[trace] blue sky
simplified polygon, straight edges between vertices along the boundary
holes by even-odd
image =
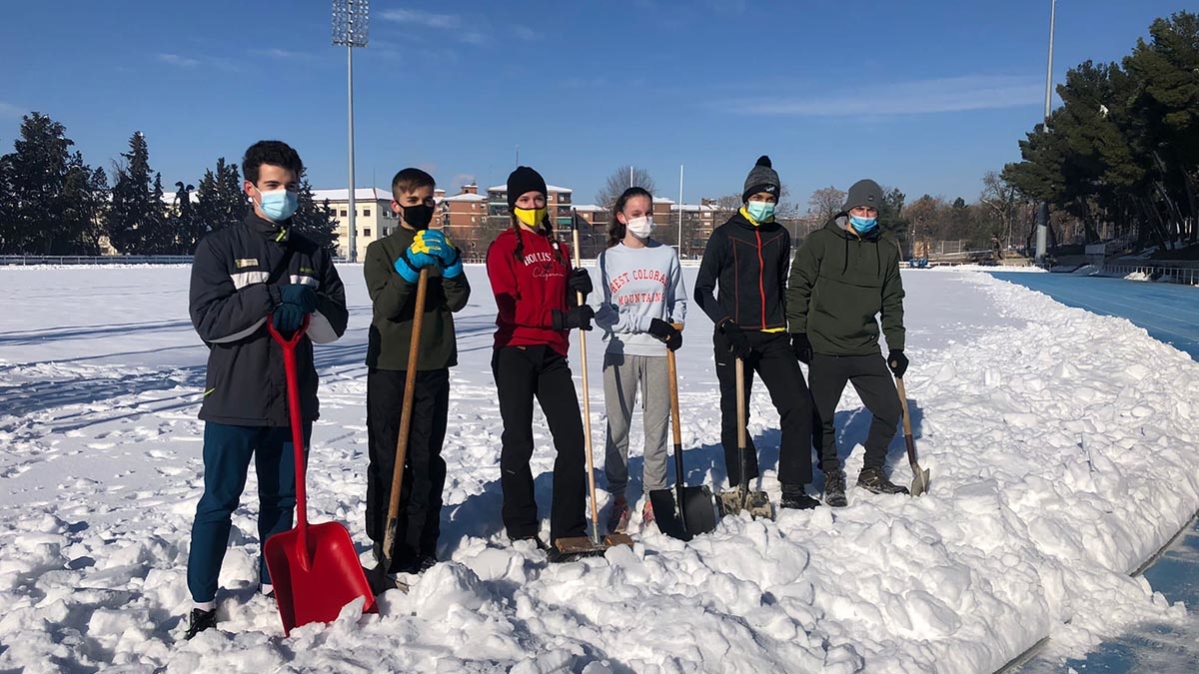
[[[1050,0],[1011,0],[1007,2],[818,0],[635,0],[406,2],[373,0],[369,47],[355,51],[357,183],[384,186],[398,168],[416,164],[430,170],[449,194],[470,177],[484,186],[503,182],[517,159],[538,169],[550,183],[575,188],[575,203],[588,203],[613,169],[631,162],[650,171],[662,196],[678,198],[679,164],[685,165],[685,200],[738,192],[757,155],[768,153],[792,194],[803,203],[814,189],[871,177],[915,197],[925,193],[975,199],[983,172],[1018,158],[1017,140],[1041,118]],[[317,188],[345,187],[346,177],[345,49],[330,45],[329,1],[215,0],[207,3],[70,1],[0,4],[0,150],[9,152],[22,114],[35,109],[59,120],[91,164],[110,167],[135,129],[147,134],[153,164],[168,186],[181,179],[194,182],[220,155],[234,160],[257,138],[280,138],[298,148]],[[1112,60],[1126,55],[1154,18],[1185,8],[1182,0],[1062,0],[1058,3],[1055,78],[1085,59]]]

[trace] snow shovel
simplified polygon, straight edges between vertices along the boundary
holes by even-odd
[[[403,397],[401,405],[400,425],[395,458],[381,560],[370,573],[371,586],[377,595],[390,589],[408,590],[407,584],[391,579],[388,574],[393,560],[395,541],[398,531],[398,513],[411,424],[411,412],[414,404],[415,384],[419,354],[419,345],[427,294],[428,268],[420,268],[414,304],[414,311]]]
[[[618,545],[633,546],[633,541],[627,534],[615,533],[609,534],[601,538],[599,532],[598,510],[593,462],[586,345],[585,335],[586,331],[578,329],[582,378],[583,415],[585,438],[586,467],[590,490],[592,528],[590,536],[570,537],[559,538],[553,543],[556,549],[553,561],[559,562],[572,561],[579,558],[602,556],[611,547]],[[581,269],[578,228],[573,229],[574,269]],[[581,307],[585,300],[582,293],[578,293],[578,303]]]
[[[717,526],[716,509],[712,493],[707,486],[684,487],[684,465],[683,461],[676,358],[674,351],[667,350],[667,359],[670,382],[672,438],[676,478],[674,490],[664,489],[650,490],[649,497],[658,528],[663,533],[671,537],[685,541],[691,540],[694,536],[712,531]]]
[[[912,496],[919,496],[927,491],[930,480],[929,470],[921,468],[918,463],[908,407],[905,385],[902,377],[896,376],[895,380],[902,407],[904,434],[907,454],[910,466],[914,476],[910,492]]]
[[[313,622],[333,622],[345,605],[360,597],[365,599],[363,613],[375,611],[375,601],[347,529],[341,523],[333,522],[309,525],[306,512],[305,467],[302,421],[295,353],[295,349],[308,328],[307,316],[302,327],[288,339],[283,337],[274,327],[272,317],[268,316],[266,323],[271,336],[282,348],[286,374],[290,420],[295,459],[297,523],[294,529],[271,536],[265,543],[264,554],[286,637],[293,628]]]
[[[722,514],[727,515],[736,515],[746,510],[754,518],[773,518],[773,508],[765,491],[749,490],[749,451],[746,438],[747,430],[747,417],[744,366],[744,361],[738,356],[735,360],[736,384],[736,398],[738,422],[738,451],[741,458],[740,483],[736,489],[720,493],[719,498]]]

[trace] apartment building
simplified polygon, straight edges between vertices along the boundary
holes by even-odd
[[[391,233],[399,223],[399,218],[392,211],[390,204],[392,197],[390,189],[381,188],[357,188],[355,192],[356,228],[355,246],[357,250],[357,261],[364,260],[367,247],[370,243]],[[313,190],[314,201],[319,206],[324,204],[326,200],[337,222],[338,246],[337,255],[344,258],[348,257],[349,227],[349,189],[328,189],[326,190]]]

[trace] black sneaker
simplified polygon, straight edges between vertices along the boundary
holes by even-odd
[[[552,548],[537,535],[532,536],[518,537],[509,539],[513,542],[527,541],[534,542],[537,549],[544,552],[549,552]]]
[[[860,472],[857,482],[857,486],[877,494],[909,494],[909,490],[905,487],[893,483],[884,475],[882,469],[878,468],[865,468]]]
[[[801,510],[814,508],[820,505],[819,501],[813,498],[806,493],[801,485],[783,485],[782,496],[780,503],[780,507],[786,509],[796,509]]]
[[[824,503],[831,507],[843,507],[847,506],[845,474],[840,470],[836,470],[825,474]]]
[[[199,633],[208,629],[216,627],[216,613],[215,609],[206,611],[195,607],[190,614],[189,626],[185,635],[185,640],[190,640]]]
[[[434,556],[422,555],[411,560],[401,566],[398,572],[410,574],[418,575],[426,571],[436,565],[438,561]]]

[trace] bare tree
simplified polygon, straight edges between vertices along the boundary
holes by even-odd
[[[651,193],[655,193],[655,182],[645,169],[638,168],[628,165],[615,170],[608,178],[604,186],[595,196],[597,205],[607,208],[611,208],[623,192],[630,187],[635,186],[643,188]]]
[[[1011,246],[1013,225],[1016,219],[1016,213],[1020,201],[1015,186],[1005,181],[1000,173],[995,171],[988,171],[983,178],[983,190],[979,198],[980,203],[985,204],[1000,220],[1002,230],[1001,235],[1005,237],[1007,245]]]
[[[822,225],[834,217],[842,209],[847,193],[832,186],[815,190],[808,201],[809,214],[814,220]]]

